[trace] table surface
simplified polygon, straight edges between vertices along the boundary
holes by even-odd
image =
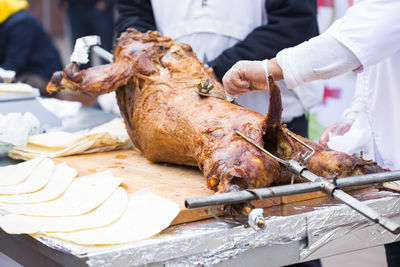
[[[236,224],[227,217],[222,222],[213,219],[178,225],[170,227],[155,237],[147,240],[115,246],[85,247],[39,236],[35,238],[28,235],[9,235],[0,229],[0,251],[24,266],[131,266],[146,264],[150,266],[175,266],[180,265],[189,266],[198,264],[224,266],[265,266],[265,261],[270,266],[280,266],[343,253],[384,244],[400,240],[399,235],[393,235],[346,206],[327,198],[320,198],[311,200],[267,208],[264,214],[268,217],[265,230],[260,232]],[[351,192],[360,200],[367,201],[368,205],[400,223],[400,195],[369,188]],[[114,115],[90,108],[83,109],[77,117],[64,124],[64,130],[74,131],[95,126],[112,119]],[[8,158],[0,158],[0,166],[17,162]]]

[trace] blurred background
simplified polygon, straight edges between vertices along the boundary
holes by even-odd
[[[57,48],[62,60],[63,65],[65,65],[69,62],[69,58],[73,50],[71,29],[68,23],[67,12],[67,1],[63,2],[59,0],[29,0],[29,11],[33,14],[35,18],[39,20],[43,27],[50,35]],[[114,19],[118,15],[114,5],[113,10]],[[94,59],[96,64],[100,64],[100,61],[98,59]],[[113,0],[109,0],[106,2],[111,3],[116,2]]]

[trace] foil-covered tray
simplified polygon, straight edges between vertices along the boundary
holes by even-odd
[[[319,198],[310,200],[267,208],[264,213],[267,217],[265,231],[257,231],[234,223],[228,217],[220,221],[212,219],[170,227],[155,237],[146,240],[115,246],[81,246],[42,236],[33,237],[54,253],[60,252],[76,259],[83,265],[92,266],[138,266],[148,264],[162,264],[166,266],[211,266],[217,264],[223,266],[234,263],[241,264],[264,261],[267,256],[270,266],[279,266],[342,253],[392,242],[400,239],[399,235],[393,235],[346,206],[338,203],[328,198]],[[353,195],[384,215],[392,218],[400,223],[400,201],[399,194],[369,188],[355,191]],[[63,260],[53,255],[54,259],[63,265]]]

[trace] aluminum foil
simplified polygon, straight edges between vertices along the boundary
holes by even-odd
[[[158,262],[169,261],[168,266],[181,265],[197,265],[210,266],[232,257],[252,248],[272,244],[283,244],[299,239],[306,234],[304,227],[303,228],[304,220],[299,216],[290,220],[283,218],[275,218],[269,221],[267,227],[274,229],[273,231],[257,232],[250,228],[245,228],[241,226],[230,228],[229,226],[220,224],[213,222],[204,222],[199,224],[174,227],[167,232],[158,242],[144,246],[115,251],[111,253],[95,255],[89,255],[89,259],[88,263],[90,266],[135,265],[145,264],[153,262],[156,256]],[[290,226],[296,230],[288,232],[286,228]],[[115,260],[111,262],[110,257]]]
[[[342,253],[353,250],[388,243],[400,238],[390,233],[381,227],[369,221],[345,205],[341,205],[326,198],[267,208],[265,215],[275,215],[266,218],[266,231],[257,231],[230,223],[220,222],[213,219],[170,227],[155,237],[137,242],[115,246],[105,246],[101,247],[91,246],[86,247],[38,236],[37,239],[52,248],[66,252],[82,259],[82,263],[92,266],[131,266],[158,263],[168,266],[210,266],[223,263],[228,260],[239,258],[249,252],[261,248],[260,253],[277,246],[282,248],[280,252],[281,256],[291,257],[291,262],[281,262],[281,265]],[[400,221],[400,199],[397,194],[384,192],[375,192],[361,192],[357,197],[367,201],[367,204],[386,215],[396,215],[396,221]],[[304,245],[295,247],[294,243]],[[293,250],[287,250],[291,246]],[[382,198],[369,200],[378,197]]]
[[[192,265],[199,265],[210,266],[220,262],[255,247],[277,244],[285,244],[304,238],[306,232],[304,227],[305,221],[305,215],[298,215],[287,217],[268,217],[266,231],[256,231],[251,228],[246,228],[242,225],[238,226],[230,223],[219,222],[214,219],[170,227],[157,236],[150,239],[123,245],[105,247],[87,246],[81,246],[42,236],[35,236],[39,241],[54,249],[71,254],[77,257],[88,258],[86,262],[89,266],[131,266],[147,264],[157,262],[164,262],[167,266]]]
[[[369,220],[357,212],[343,205],[342,205],[314,212],[313,215],[308,217],[307,227],[308,247],[304,249],[300,252],[300,260],[304,261],[325,256],[330,252],[331,255],[342,253],[340,250],[345,251],[350,251],[358,249],[356,245],[361,243],[366,247],[370,247],[386,243],[393,242],[400,239],[400,235],[395,235]],[[379,200],[369,200],[364,203],[379,211],[385,216],[390,217],[399,223],[400,221],[400,216],[394,216],[400,214],[400,199],[392,197]],[[336,248],[335,244],[343,243],[340,249]],[[346,242],[339,242],[342,240],[346,240]]]

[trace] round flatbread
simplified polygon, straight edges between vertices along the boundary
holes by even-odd
[[[65,193],[55,200],[41,203],[27,204],[14,204],[0,203],[0,208],[12,213],[35,216],[57,217],[60,216],[74,216],[84,214],[94,209],[103,203],[116,189],[122,182],[123,178],[114,178],[110,171],[107,171],[84,177],[75,178]]]
[[[52,160],[48,158],[45,158],[35,167],[27,178],[27,179],[20,183],[14,185],[6,186],[0,186],[0,195],[22,194],[35,192],[45,187],[49,180],[53,172],[54,168],[54,164]]]
[[[34,159],[17,164],[13,165],[9,165],[4,167],[0,167],[0,186],[6,186],[18,184],[26,180],[33,170],[44,158],[45,157],[40,157]]]
[[[80,140],[86,136],[84,132],[68,133],[70,132],[47,132],[49,133],[44,133],[31,136],[28,139],[28,145],[35,146],[50,149],[61,149],[66,148],[72,145]]]
[[[49,201],[55,199],[64,193],[70,185],[74,178],[76,177],[77,173],[76,169],[70,167],[64,162],[55,166],[54,170],[47,185],[42,189],[33,193],[12,195],[0,195],[0,202],[5,203],[18,204],[22,204],[37,203]]]
[[[130,195],[127,208],[121,218],[114,223],[104,227],[94,229],[71,232],[72,233],[46,233],[48,236],[83,245],[105,245],[118,244],[130,242],[148,238],[166,229],[178,214],[180,210],[179,206],[174,202],[156,195],[147,190],[144,190]]]
[[[0,227],[9,234],[31,234],[49,232],[70,232],[80,230],[102,227],[110,224],[118,220],[125,210],[128,202],[128,198],[126,190],[119,186],[104,203],[91,212],[79,216],[57,217],[37,217],[14,214],[6,215],[0,218]]]

